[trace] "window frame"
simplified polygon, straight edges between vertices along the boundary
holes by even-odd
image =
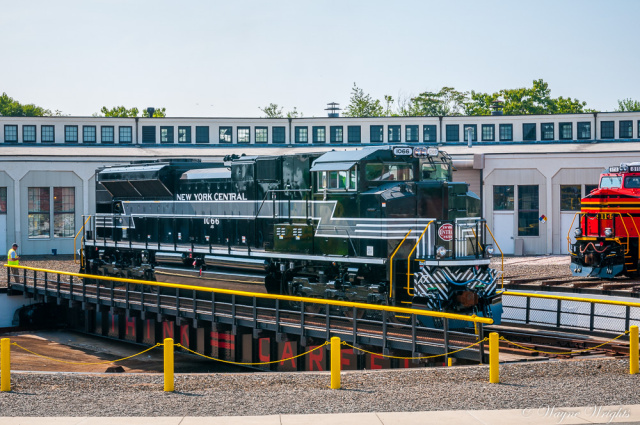
[[[460,142],[459,131],[459,124],[446,124],[445,127],[445,141],[448,142]]]
[[[615,139],[615,121],[601,121],[600,124],[601,124],[600,133],[600,139],[607,140],[611,140]]]
[[[41,125],[41,143],[55,143],[55,126],[53,125]],[[49,130],[50,132],[51,140],[48,139],[49,134]]]
[[[53,239],[69,238],[73,238],[75,233],[75,204],[76,200],[75,191],[75,187],[71,186],[61,186],[57,187],[50,187],[53,194],[52,210],[53,214]],[[59,228],[57,222],[58,222],[57,217],[71,217],[71,221],[70,226],[62,226],[62,235],[59,235]],[[68,204],[64,203],[65,196],[70,196],[62,192],[66,189],[71,189],[71,209],[67,209],[61,208]]]
[[[219,136],[218,141],[219,139],[219,144],[232,144],[233,142],[233,127],[231,126],[220,126],[218,132]]]
[[[338,143],[344,143],[344,130],[343,126],[330,126],[329,133],[329,139],[331,144]]]
[[[484,142],[491,142],[495,141],[495,124],[482,124],[481,127],[481,140]],[[485,130],[489,130],[490,128],[490,135],[485,133]]]
[[[192,143],[191,132],[191,126],[178,126],[178,136],[177,140],[179,144],[190,144]]]
[[[198,144],[209,144],[210,142],[210,137],[209,126],[196,126],[196,132],[195,143]]]
[[[22,139],[23,143],[36,143],[37,139],[37,126],[35,125],[23,125],[22,128]],[[27,134],[27,129],[29,130],[29,134]],[[30,136],[32,136],[32,140],[31,138]]]
[[[540,126],[540,139],[546,141],[554,140],[555,136],[555,127],[554,122],[549,122],[551,123],[541,123]],[[550,136],[548,136],[549,131],[550,132]]]
[[[387,137],[388,143],[401,143],[402,141],[402,136],[401,125],[388,125]]]
[[[584,121],[580,122],[577,122],[577,139],[580,140],[590,140],[591,138],[591,122],[589,121]],[[584,133],[584,127],[588,127],[588,132],[586,136],[582,136],[582,133]]]
[[[370,125],[370,143],[384,143],[384,125]],[[378,135],[380,137],[378,139],[374,138],[375,135]]]
[[[97,143],[97,129],[95,125],[83,125],[82,130],[82,143],[86,143],[93,144]],[[92,132],[93,134],[90,133]]]
[[[18,141],[18,125],[10,124],[5,124],[4,127],[4,142],[7,143],[17,143]],[[12,138],[8,138],[9,130],[11,130]]]
[[[255,127],[254,128],[254,134],[255,142],[256,144],[260,143],[260,144],[269,142],[269,134],[268,127],[264,126],[257,126]],[[259,134],[259,133],[263,133],[264,134]]]
[[[142,143],[145,144],[155,144],[157,143],[156,138],[156,126],[154,125],[152,126],[142,126],[141,131],[142,129]]]
[[[633,121],[631,120],[620,120],[619,123],[618,138],[621,139],[632,139],[633,137]],[[624,128],[625,132],[625,134],[623,134],[623,125],[624,125],[628,128]],[[628,130],[628,133],[625,131]]]
[[[515,209],[515,185],[493,185],[493,211],[509,211],[513,212]],[[496,203],[500,200],[500,206]]]
[[[463,138],[464,142],[468,142],[467,129],[473,129],[472,142],[477,142],[478,140],[477,124],[463,124]]]
[[[423,125],[423,142],[428,143],[436,143],[438,142],[437,135],[437,126],[435,125]],[[431,139],[431,135],[433,135],[433,140]]]
[[[540,237],[540,223],[539,219],[540,209],[540,198],[539,185],[518,185],[517,190],[517,196],[518,208],[517,217],[518,237]],[[523,197],[524,188],[528,188],[529,187],[536,187],[535,200],[537,204],[537,208],[522,208],[525,201]],[[526,219],[529,223],[528,228],[533,230],[529,232],[521,232],[521,223]],[[524,216],[526,213],[529,217]],[[534,227],[530,225],[534,223]]]
[[[560,184],[560,212],[573,212],[580,211],[580,208],[582,196],[582,184]],[[573,206],[573,208],[567,209],[566,206],[567,202]],[[565,189],[572,188],[572,192],[570,193]]]
[[[313,126],[312,129],[312,143],[325,143],[327,142],[326,131],[326,126]]]
[[[294,143],[299,144],[309,144],[308,126],[295,126],[295,136]]]
[[[115,141],[115,131],[114,126],[101,126],[101,138],[100,143],[103,144],[113,144]],[[106,138],[105,135],[105,131],[111,130],[111,140],[108,139],[108,134]]]
[[[237,143],[240,144],[250,144],[251,142],[251,127],[247,126],[237,126],[236,129],[237,139]]]
[[[360,143],[362,142],[361,131],[361,126],[359,125],[350,125],[352,126],[347,126],[347,143]]]
[[[27,235],[28,239],[39,240],[51,239],[51,188],[46,186],[33,186],[27,188]],[[46,222],[49,226],[44,226]],[[36,204],[36,198],[37,200],[37,207]],[[46,205],[41,204],[46,203]]]
[[[573,123],[571,122],[560,122],[559,125],[559,140],[574,140],[573,135]],[[570,136],[565,136],[565,131],[566,127],[570,129]]]
[[[272,137],[272,144],[285,144],[287,143],[286,136],[286,127],[282,126],[273,126],[272,129],[271,133]]]
[[[133,142],[133,131],[132,126],[119,126],[118,139],[118,143],[121,144],[132,144]],[[128,138],[129,140],[126,139]]]
[[[523,123],[522,126],[522,140],[525,141],[537,141],[537,127],[536,123]],[[533,133],[532,137],[528,134]]]
[[[499,124],[499,141],[513,141],[513,124],[509,124],[505,123],[506,124]],[[508,129],[509,135],[507,138],[505,134],[507,129]]]
[[[419,131],[419,125],[415,124],[410,125],[408,124],[406,125],[405,126],[405,142],[408,143],[419,143],[419,136],[420,138]]]
[[[174,126],[160,126],[160,143],[163,144],[173,144],[175,143],[174,132],[175,131]]]

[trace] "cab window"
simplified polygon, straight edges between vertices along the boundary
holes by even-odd
[[[423,181],[433,180],[442,181],[451,181],[451,176],[448,165],[444,163],[423,163],[421,172]]]
[[[600,188],[620,188],[622,185],[622,177],[620,176],[603,176],[601,179],[600,184]]]
[[[356,173],[354,168],[349,170],[333,171],[326,171],[318,172],[318,189],[344,190],[356,190]]]
[[[404,163],[400,164],[367,163],[365,169],[366,179],[369,181],[411,181],[414,179],[413,174],[413,165]]]
[[[629,177],[625,177],[624,183],[624,187],[627,188],[640,188],[640,176],[627,176]]]

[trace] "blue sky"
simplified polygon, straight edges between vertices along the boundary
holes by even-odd
[[[640,63],[638,23],[640,1],[490,1],[248,1],[80,0],[30,1],[0,0],[0,90],[24,103],[33,103],[66,114],[84,116],[94,114],[103,106],[165,106],[169,116],[260,117],[260,107],[272,102],[283,106],[286,111],[295,107],[306,116],[324,116],[326,103],[334,101],[347,105],[353,82],[380,100],[385,94],[402,98],[448,85],[462,91],[494,92],[500,89],[529,86],[538,77],[549,83],[552,96],[568,96],[586,101],[589,107],[609,112],[617,107],[617,100],[629,97],[640,101]]]

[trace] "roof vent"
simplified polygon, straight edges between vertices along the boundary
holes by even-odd
[[[339,116],[339,112],[337,112],[341,109],[338,107],[339,104],[335,102],[332,102],[327,104],[328,107],[324,109],[328,112],[328,117],[331,118],[338,118]]]
[[[492,111],[491,115],[498,116],[504,115],[503,114],[504,101],[500,99],[498,99],[492,102],[490,107]]]
[[[147,110],[149,117],[152,118],[154,116],[155,108],[151,107],[148,107]]]

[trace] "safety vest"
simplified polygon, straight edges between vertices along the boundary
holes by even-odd
[[[13,248],[9,250],[8,255],[8,265],[11,266],[15,266],[19,265],[19,260],[15,259],[16,260],[12,259],[12,253],[15,253],[15,251]]]

